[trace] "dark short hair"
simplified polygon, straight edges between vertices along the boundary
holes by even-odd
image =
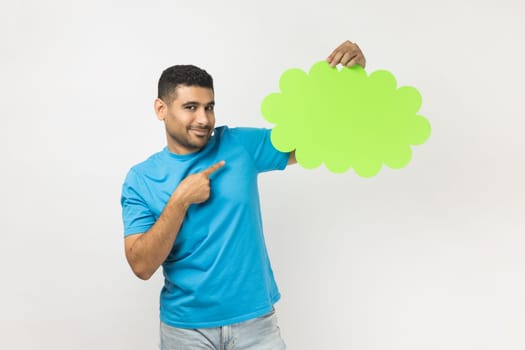
[[[175,98],[174,92],[179,85],[186,86],[195,86],[213,89],[213,80],[210,74],[204,70],[193,65],[174,65],[164,70],[161,75],[158,84],[158,98],[159,98],[167,102],[171,99]]]

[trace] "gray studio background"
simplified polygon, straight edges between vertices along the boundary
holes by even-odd
[[[162,281],[160,271],[147,283],[134,277],[124,258],[119,198],[122,181],[129,167],[165,146],[163,125],[156,119],[152,109],[159,73],[175,63],[194,63],[207,69],[215,77],[218,125],[272,127],[260,116],[260,103],[266,95],[277,90],[279,77],[288,67],[307,69],[347,38],[358,42],[368,58],[368,72],[384,68],[394,73],[400,85],[416,86],[424,98],[420,113],[429,119],[434,130],[427,144],[415,148],[411,164],[398,172],[385,168],[374,179],[361,179],[351,172],[336,176],[323,168],[308,172],[299,166],[259,177],[267,244],[283,298],[277,305],[282,332],[290,349],[414,350],[525,349],[525,210],[524,119],[523,108],[525,5],[519,0],[481,1],[255,1],[21,1],[0,4],[0,69],[2,162],[0,211],[4,229],[0,237],[0,349],[157,349],[158,297]]]

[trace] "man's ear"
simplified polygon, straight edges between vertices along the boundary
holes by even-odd
[[[154,110],[159,120],[164,120],[166,116],[167,112],[167,106],[165,102],[159,98],[156,98],[154,102]]]

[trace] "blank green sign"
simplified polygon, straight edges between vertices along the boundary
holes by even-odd
[[[421,95],[414,87],[397,87],[395,77],[386,70],[379,70],[367,75],[363,68],[356,66],[339,70],[322,61],[313,65],[308,73],[298,69],[287,70],[281,77],[279,84],[281,92],[268,95],[263,101],[261,108],[264,118],[275,125],[271,134],[272,143],[279,151],[288,152],[295,150],[298,163],[305,168],[312,169],[324,164],[332,172],[341,173],[353,168],[356,173],[363,177],[372,177],[380,171],[383,163],[394,169],[402,168],[408,164],[412,155],[411,145],[418,145],[424,143],[430,135],[430,124],[423,116],[417,115],[421,105]]]

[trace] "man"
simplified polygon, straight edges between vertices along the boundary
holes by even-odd
[[[166,125],[167,147],[130,169],[122,189],[122,200],[126,257],[134,273],[140,278],[147,281],[162,264],[165,280],[160,299],[161,349],[285,349],[272,307],[280,298],[269,261],[264,241],[257,183],[258,173],[273,170],[281,170],[296,162],[294,152],[288,154],[277,151],[270,142],[270,129],[215,127],[213,80],[208,73],[198,67],[178,65],[166,69],[159,78],[158,97],[154,103],[155,114]],[[327,60],[332,66],[341,65],[365,64],[363,54],[356,44],[346,41],[333,51]]]

